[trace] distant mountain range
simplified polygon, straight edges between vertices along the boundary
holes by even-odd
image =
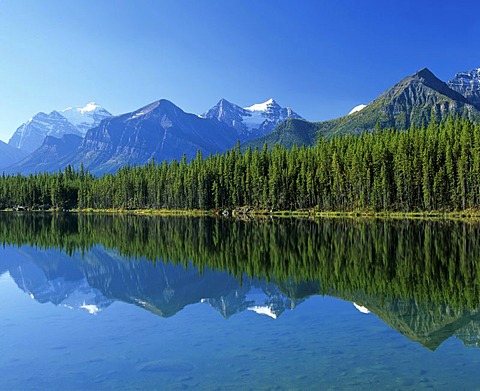
[[[41,146],[47,136],[51,136],[59,138],[66,134],[72,134],[80,136],[84,136],[89,129],[98,125],[100,121],[111,116],[108,111],[92,102],[83,107],[72,108],[68,108],[60,112],[55,110],[48,114],[41,112],[35,115],[17,129],[9,140],[9,145],[28,153],[31,153]]]
[[[96,104],[90,103],[83,107],[37,114],[17,129],[11,138],[8,146],[0,144],[0,168],[9,173],[31,173],[43,171],[56,171],[70,164],[79,167],[81,163],[93,173],[98,175],[115,171],[126,164],[142,165],[154,158],[157,162],[181,159],[184,155],[189,159],[195,157],[199,150],[204,156],[214,153],[221,153],[233,147],[238,140],[246,147],[262,147],[266,142],[269,146],[280,144],[289,147],[296,145],[314,145],[319,136],[329,137],[350,133],[357,134],[374,129],[377,124],[382,128],[406,129],[413,125],[428,124],[432,117],[440,120],[452,115],[457,115],[480,121],[480,69],[458,73],[448,84],[441,81],[427,68],[405,78],[367,105],[358,105],[347,115],[330,121],[308,122],[290,108],[282,107],[272,99],[245,108],[223,99],[201,116],[186,113],[168,100],[160,100],[130,113],[114,116]]]
[[[53,172],[63,168],[72,163],[72,156],[82,143],[83,139],[81,136],[74,134],[66,134],[59,138],[51,136],[47,136],[44,140],[42,145],[32,153],[12,165],[7,166],[4,171],[11,174],[20,173],[27,175],[27,174],[39,172]]]
[[[95,126],[87,131],[82,139],[79,131],[68,131],[58,137],[47,135],[40,146],[21,161],[4,169],[8,173],[20,172],[26,174],[42,171],[55,171],[70,164],[78,167],[83,163],[84,167],[95,174],[114,172],[120,167],[126,165],[143,165],[153,159],[159,162],[163,161],[180,160],[184,155],[188,158],[195,157],[199,150],[205,156],[215,153],[221,153],[233,147],[238,140],[246,140],[271,131],[275,126],[286,118],[301,118],[289,108],[283,108],[271,99],[266,102],[243,109],[236,105],[223,100],[216,106],[202,116],[186,113],[170,101],[160,100],[130,113],[105,118]],[[73,125],[78,126],[78,121],[69,122],[68,129],[72,129]],[[231,120],[237,113],[239,118]]]
[[[222,152],[233,147],[238,137],[234,129],[217,120],[205,119],[193,114],[186,113],[168,100],[160,100],[133,112],[104,119],[99,125],[87,131],[83,139],[70,135],[64,135],[61,140],[47,136],[42,146],[25,159],[7,169],[7,172],[31,173],[39,170],[54,171],[69,164],[79,167],[83,163],[84,167],[95,174],[114,172],[120,167],[128,164],[135,165],[142,165],[154,159],[158,162],[164,161],[179,160],[185,155],[190,158],[195,156],[199,150],[205,155]]]

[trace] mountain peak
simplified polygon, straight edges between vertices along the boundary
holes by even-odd
[[[442,117],[451,110],[457,110],[459,108],[458,104],[465,105],[472,105],[472,103],[461,94],[452,89],[444,82],[435,76],[427,67],[403,79],[392,87],[379,96],[376,100],[392,107],[398,103],[400,106],[393,110],[392,114],[407,110],[410,117],[410,109],[406,108],[407,101],[409,107],[418,106],[424,109],[428,106],[428,113],[434,105],[438,109],[438,103],[445,104],[448,100],[455,101],[455,109],[453,107],[443,107]],[[401,125],[392,123],[390,117],[390,126],[395,126],[401,129],[410,127],[410,121]],[[415,121],[416,125],[421,125],[422,121]],[[465,110],[469,111],[468,106]],[[374,108],[379,105],[373,105]]]
[[[207,112],[202,115],[203,118],[212,118],[224,123],[235,129],[242,140],[245,140],[264,135],[271,132],[277,124],[289,118],[302,118],[290,108],[283,108],[272,98],[269,99],[262,103],[258,103],[243,108],[222,98],[217,104]]]
[[[222,111],[223,110],[243,110],[242,108],[238,106],[224,98],[221,98],[215,107]],[[203,115],[202,116],[206,115],[206,113]]]
[[[426,79],[437,79],[437,77],[427,68],[423,68],[415,73],[412,77],[416,77]]]
[[[61,113],[56,110],[53,110],[48,116],[48,117],[53,118],[59,118],[63,117]]]
[[[60,115],[64,117],[72,124],[76,127],[80,134],[84,135],[91,128],[96,126],[104,119],[113,115],[99,105],[94,102],[88,102],[85,106],[81,107],[69,107],[61,111]]]
[[[93,111],[94,110],[99,107],[95,102],[90,102],[85,105],[86,106],[80,107],[68,107],[61,111],[63,112],[71,110],[77,110],[83,112]]]
[[[411,82],[418,82],[440,93],[453,99],[458,99],[462,100],[463,96],[456,96],[460,94],[458,94],[454,91],[450,89],[446,83],[441,80],[436,76],[427,68],[423,68],[410,77],[406,78],[407,84]],[[452,94],[456,95],[455,98]]]
[[[170,101],[166,99],[160,99],[149,104],[129,114],[129,119],[136,119],[142,116],[155,113],[158,111],[163,111],[167,112],[171,114],[177,115],[180,113],[184,113],[183,110]]]
[[[217,104],[218,105],[228,104],[231,105],[232,103],[227,100],[228,99],[222,98],[221,98]]]
[[[88,103],[84,106],[76,107],[68,107],[61,111],[61,115],[62,115],[66,114],[67,120],[68,118],[69,113],[73,112],[77,112],[81,114],[84,114],[99,111],[106,111],[103,107],[99,105],[92,101]]]
[[[102,107],[98,105],[94,102],[89,102],[88,104],[83,107],[77,109],[82,113],[90,112],[98,109]]]

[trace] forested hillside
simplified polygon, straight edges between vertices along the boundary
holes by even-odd
[[[21,206],[28,209],[118,208],[127,209],[167,208],[172,209],[221,209],[247,206],[251,208],[283,210],[313,209],[321,211],[345,211],[360,210],[383,211],[414,211],[461,210],[478,207],[480,203],[480,127],[468,120],[450,118],[439,124],[432,121],[427,128],[411,128],[407,131],[381,130],[356,136],[350,135],[328,140],[321,138],[315,147],[294,147],[290,150],[280,146],[242,151],[239,145],[232,150],[220,155],[213,155],[203,159],[201,152],[189,163],[185,157],[180,161],[158,163],[152,162],[143,167],[124,167],[116,173],[97,178],[81,169],[77,172],[70,167],[55,174],[40,174],[27,176],[1,176],[0,181],[0,209]]]

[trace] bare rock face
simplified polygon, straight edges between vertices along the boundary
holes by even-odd
[[[193,114],[186,113],[168,100],[159,100],[130,113],[105,119],[96,127],[89,130],[86,135],[76,154],[72,156],[71,163],[78,167],[81,163],[92,172],[98,174],[109,172],[114,172],[120,167],[128,164],[133,165],[144,165],[153,159],[158,162],[164,161],[179,160],[185,155],[189,159],[195,157],[200,150],[203,156],[222,152],[234,146],[238,137],[234,129],[219,121],[210,119],[205,119]]]
[[[104,118],[94,127],[88,130],[83,138],[73,129],[67,133],[43,138],[43,144],[22,161],[8,168],[7,172],[28,174],[34,172],[47,171],[52,172],[70,165],[79,168],[81,164],[93,174],[113,173],[124,165],[144,165],[153,159],[157,162],[179,160],[185,155],[187,159],[194,158],[199,151],[205,156],[215,153],[220,153],[233,147],[239,138],[235,129],[217,120],[202,118],[196,115],[186,113],[168,100],[159,100],[130,113]],[[69,117],[74,117],[76,123],[85,124],[85,120],[80,121],[76,112],[72,112]],[[58,113],[58,120],[64,123],[70,123]],[[97,123],[96,116],[92,116],[89,123]]]
[[[454,90],[458,92],[468,99],[473,104],[480,109],[480,68],[469,71],[461,72],[457,73],[453,79],[448,82],[449,87]]]

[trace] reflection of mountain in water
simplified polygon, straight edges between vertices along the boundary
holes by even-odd
[[[206,302],[216,309],[226,318],[241,311],[250,310],[276,318],[287,309],[292,309],[303,300],[288,298],[273,284],[260,280],[250,280],[245,277],[241,283],[226,272],[218,272],[205,269],[201,272],[191,265],[187,267],[160,262],[154,263],[143,260],[128,260],[113,251],[106,251],[98,246],[83,255],[75,254],[71,257],[54,250],[39,250],[31,248],[25,248],[16,253],[7,249],[8,255],[0,259],[0,270],[9,272],[19,288],[41,303],[49,302],[74,308],[83,308],[94,314],[116,301],[122,301],[140,306],[160,316],[167,317],[174,315],[188,305],[201,302]]]
[[[455,333],[456,337],[462,340],[465,346],[472,347],[476,347],[476,348],[480,347],[480,318],[478,315],[475,319],[470,322],[460,329]]]
[[[7,270],[20,289],[29,294],[32,298],[41,303],[51,302],[56,305],[61,305],[72,308],[83,308],[94,314],[101,308],[105,308],[113,301],[108,299],[99,290],[91,286],[86,277],[79,269],[72,267],[71,260],[68,256],[51,251],[23,250],[18,254],[14,253],[8,257],[10,266],[1,268]],[[48,264],[47,268],[41,267]]]
[[[419,343],[431,350],[435,350],[446,340],[454,335],[463,341],[466,346],[478,347],[480,339],[480,309],[475,310],[457,309],[448,306],[429,303],[417,302],[413,300],[397,298],[388,300],[377,297],[369,297],[359,294],[354,298],[357,309],[361,307],[369,310],[380,318],[393,329],[399,332],[411,340]]]
[[[320,287],[312,283],[283,283],[278,285],[261,280],[252,280],[245,278],[240,282],[226,272],[211,271],[207,267],[201,272],[191,265],[187,267],[161,262],[154,263],[143,260],[129,260],[112,251],[97,246],[82,256],[77,253],[70,257],[55,250],[40,250],[26,247],[17,252],[7,248],[0,260],[0,271],[9,272],[19,288],[41,303],[49,302],[73,308],[83,308],[93,314],[99,312],[115,301],[120,301],[137,305],[163,317],[172,316],[188,305],[201,302],[208,303],[226,318],[246,310],[276,318],[288,309],[293,309],[307,297],[321,292]],[[480,312],[476,310],[462,310],[447,306],[428,304],[409,299],[387,299],[361,293],[343,295],[337,292],[329,292],[333,296],[354,302],[357,309],[363,312],[371,311],[391,327],[416,342],[434,351],[444,341],[454,335],[463,341],[466,346],[475,347],[480,346]]]

